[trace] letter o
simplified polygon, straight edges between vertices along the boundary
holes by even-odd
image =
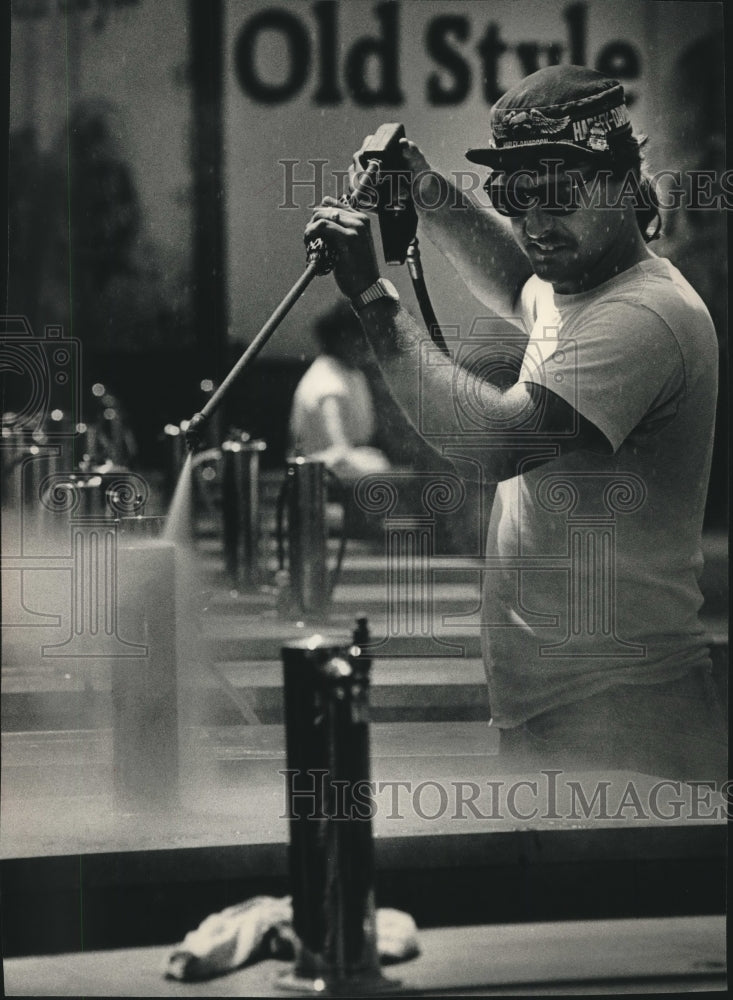
[[[436,781],[432,780],[426,780],[421,783],[414,789],[412,797],[413,809],[420,818],[426,820],[434,820],[439,818],[444,815],[448,807],[448,796],[444,787]],[[438,812],[432,815],[427,814],[422,808],[421,803],[421,793],[428,785],[438,790],[439,804]]]
[[[235,45],[234,60],[237,78],[242,89],[254,99],[266,104],[282,103],[295,95],[302,87],[308,76],[310,61],[310,46],[308,33],[296,16],[284,9],[264,10],[250,18],[243,26]],[[290,68],[288,77],[281,83],[274,84],[261,81],[255,70],[255,51],[261,32],[269,30],[281,33],[286,42],[288,51],[287,63]]]

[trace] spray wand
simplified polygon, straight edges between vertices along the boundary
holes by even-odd
[[[199,445],[205,425],[244,370],[257,356],[288,313],[303,294],[313,278],[330,272],[334,262],[322,240],[317,238],[307,244],[307,267],[290,289],[203,408],[192,417],[185,432],[187,447],[193,452]],[[384,124],[378,129],[364,153],[367,163],[366,169],[360,174],[350,195],[344,198],[345,203],[357,208],[362,196],[367,190],[372,197],[380,181],[380,173],[399,163],[400,153],[399,141],[405,134],[402,124]],[[393,244],[395,237],[402,248],[385,255],[404,263],[408,243],[414,235],[416,220],[412,203],[401,212],[392,211],[388,230],[381,204],[378,210],[386,252],[385,232],[389,235]]]

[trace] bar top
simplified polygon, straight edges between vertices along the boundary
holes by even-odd
[[[725,917],[719,916],[674,918],[540,923],[439,928],[420,932],[421,955],[411,961],[385,968],[385,975],[396,983],[392,993],[424,996],[427,992],[446,995],[539,995],[550,992],[589,993],[724,990],[726,984]],[[289,963],[268,960],[202,983],[184,983],[163,979],[162,971],[169,948],[155,947],[13,959],[5,961],[5,987],[7,996],[293,996],[277,987],[277,977],[291,967]]]

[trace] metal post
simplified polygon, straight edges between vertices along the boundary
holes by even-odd
[[[166,424],[163,431],[165,445],[165,463],[164,488],[168,503],[172,500],[178,480],[186,458],[187,452],[184,434],[189,422],[185,421],[180,424]]]
[[[319,614],[325,611],[330,598],[329,577],[327,563],[327,539],[325,465],[321,462],[300,457],[288,461],[288,549],[291,591],[302,614]]]
[[[222,475],[222,513],[224,550],[227,572],[235,584],[244,588],[257,586],[260,577],[259,556],[260,529],[259,518],[259,455],[267,448],[262,440],[251,440],[248,434],[243,432],[222,443],[223,470]]]
[[[287,645],[283,649],[291,883],[293,902],[293,923],[298,942],[294,969],[279,981],[283,987],[325,992],[370,992],[383,986],[376,943],[374,888],[374,869],[369,774],[368,686],[371,662],[356,644],[346,649],[317,636]],[[366,623],[362,620],[354,638],[368,643]]]

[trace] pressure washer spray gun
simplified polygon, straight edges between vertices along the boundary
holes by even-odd
[[[353,207],[376,209],[385,259],[388,264],[404,264],[417,228],[417,216],[411,194],[411,174],[405,168],[399,141],[405,134],[404,125],[391,123],[382,125],[370,140],[361,157],[366,165],[362,173],[356,176],[354,188],[349,196],[344,196],[342,200]],[[334,261],[323,241],[319,238],[307,242],[307,259],[316,261],[319,275],[329,273],[333,266]]]
[[[411,174],[405,167],[400,141],[405,135],[404,125],[389,122],[379,127],[361,154],[366,168],[356,177],[354,188],[343,200],[352,207],[376,207],[385,260],[390,264],[403,264],[407,261],[415,292],[426,324],[436,345],[447,354],[447,349],[429,299],[423,276],[416,235],[417,217],[411,190]],[[192,417],[185,432],[188,449],[194,451],[199,445],[204,426],[244,370],[260,352],[285,317],[302,295],[315,276],[329,274],[335,261],[321,238],[308,241],[306,248],[307,268],[285,296],[202,410]]]

